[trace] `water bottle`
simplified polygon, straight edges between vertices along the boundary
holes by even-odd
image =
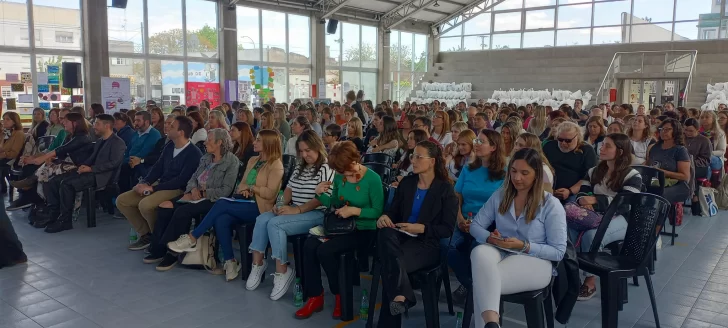
[[[283,196],[283,192],[279,192],[278,196],[276,200],[276,205],[275,205],[277,209],[279,209],[285,205],[284,202]]]
[[[455,326],[456,328],[460,328],[462,327],[463,317],[463,312],[457,312],[457,317]]]
[[[294,288],[294,306],[298,308],[302,307],[303,305],[303,293],[300,278],[296,278]]]
[[[473,215],[472,212],[468,212],[468,216],[467,221],[468,219],[469,223],[472,223],[473,219]]]
[[[221,246],[218,246],[218,250],[217,255],[219,263],[224,263],[224,257],[223,253],[222,248]]]
[[[362,294],[360,307],[359,314],[360,319],[367,320],[368,316],[369,304],[369,300],[367,292],[367,290],[363,289],[362,290]]]
[[[138,238],[137,234],[133,227],[131,229],[130,227],[129,238],[129,244],[133,244],[137,242]]]

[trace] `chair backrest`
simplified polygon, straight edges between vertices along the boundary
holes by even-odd
[[[48,136],[43,136],[38,138],[37,145],[38,151],[43,152],[48,149],[48,148],[54,141],[56,137],[57,136],[50,135]]]
[[[665,184],[665,179],[664,172],[652,167],[641,165],[635,165],[631,167],[640,173],[643,185],[642,188],[643,191],[660,196],[662,196],[664,192]],[[658,182],[658,186],[653,186],[651,182],[656,181]]]
[[[296,157],[292,155],[284,154],[282,158],[284,169],[283,182],[282,180],[281,190],[285,190],[286,187],[295,169],[296,165]]]
[[[671,207],[670,203],[662,197],[651,193],[621,193],[614,198],[603,218],[597,231],[589,252],[597,252],[610,221],[618,209],[628,207],[629,211],[623,214],[628,224],[624,240],[619,255],[623,259],[640,266],[646,265],[651,259],[650,253],[654,250],[660,232]]]
[[[195,144],[195,146],[200,150],[203,155],[207,152],[206,151],[205,141],[200,141]]]
[[[383,164],[389,166],[391,166],[394,162],[394,157],[388,154],[384,153],[371,153],[367,154],[364,154],[361,158],[361,163],[365,164],[372,163],[376,163]]]
[[[379,175],[381,179],[383,184],[387,184],[387,185],[391,184],[392,180],[392,168],[386,164],[376,163],[366,163],[363,165],[370,169]]]

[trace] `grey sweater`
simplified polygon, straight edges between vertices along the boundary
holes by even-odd
[[[206,198],[213,202],[222,197],[227,197],[231,195],[235,185],[239,169],[239,159],[231,152],[227,152],[218,163],[212,167],[206,184]],[[199,183],[198,178],[212,162],[213,158],[212,154],[206,153],[201,159],[197,169],[188,182],[185,193],[189,193],[194,188],[199,188]]]
[[[713,150],[712,144],[708,138],[702,135],[697,135],[696,137],[690,138],[685,137],[685,144],[689,154],[693,156],[693,159],[696,167],[706,167],[710,166],[710,162],[711,154]]]

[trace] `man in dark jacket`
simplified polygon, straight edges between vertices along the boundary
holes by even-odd
[[[72,217],[76,193],[92,187],[104,187],[114,182],[114,175],[122,163],[126,146],[123,140],[113,133],[114,118],[107,114],[98,114],[93,127],[96,136],[98,136],[93,152],[78,168],[77,172],[73,172],[62,178],[58,177],[49,181],[50,187],[47,195],[51,216],[60,213],[56,221],[45,228],[45,232],[54,233],[72,229]]]

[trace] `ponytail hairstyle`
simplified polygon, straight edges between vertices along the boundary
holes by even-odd
[[[444,157],[440,146],[432,141],[427,140],[417,143],[416,147],[421,147],[426,149],[429,157],[435,159],[434,169],[435,179],[446,182],[452,184],[452,180],[450,178],[446,169]]]

